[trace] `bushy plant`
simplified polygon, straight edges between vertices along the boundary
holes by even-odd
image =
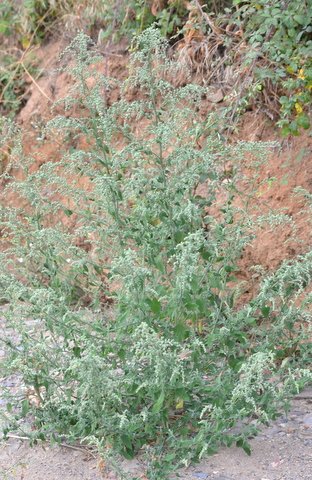
[[[23,55],[22,52],[15,49],[9,49],[1,55],[2,67],[0,78],[0,107],[2,112],[12,118],[21,107],[25,103],[29,89],[29,85],[26,80],[26,75],[37,75],[37,61],[32,52],[32,50]]]
[[[278,125],[282,127],[282,135],[287,136],[288,134],[299,135],[300,128],[309,129],[311,121],[311,100],[312,74],[310,54],[311,46],[311,35],[312,29],[311,20],[312,7],[311,2],[298,2],[294,0],[285,0],[284,2],[268,0],[245,2],[234,0],[233,5],[236,5],[237,10],[234,18],[238,25],[242,27],[249,44],[252,48],[246,56],[246,63],[251,63],[253,59],[263,56],[265,61],[254,67],[254,74],[259,85],[268,80],[280,86],[280,92],[281,116]]]
[[[226,143],[219,132],[219,119],[211,115],[202,121],[198,112],[205,89],[191,84],[176,89],[171,81],[182,68],[166,58],[167,44],[152,27],[137,38],[130,61],[128,78],[122,83],[98,73],[97,63],[104,60],[95,51],[89,38],[81,33],[63,53],[71,57],[67,68],[74,81],[67,97],[54,106],[55,116],[46,127],[43,138],[61,150],[59,159],[43,163],[38,172],[32,167],[36,157],[26,157],[23,151],[24,133],[10,120],[2,121],[2,143],[12,163],[3,175],[7,193],[13,191],[20,200],[20,207],[1,206],[2,253],[0,279],[2,299],[9,303],[4,312],[6,327],[2,339],[7,356],[7,368],[22,375],[24,399],[21,403],[9,398],[6,433],[13,428],[24,428],[18,418],[31,414],[33,428],[25,432],[32,440],[48,438],[55,442],[62,435],[71,440],[87,438],[107,453],[107,448],[130,459],[139,452],[146,455],[149,479],[165,478],[169,471],[217,451],[218,446],[235,443],[249,453],[248,439],[257,433],[257,427],[247,424],[240,434],[230,432],[236,421],[256,415],[262,423],[276,416],[278,408],[287,402],[288,393],[302,387],[311,372],[299,366],[307,360],[306,355],[298,356],[294,344],[306,345],[306,332],[296,326],[301,320],[310,325],[309,295],[298,305],[310,281],[310,255],[285,265],[272,276],[264,278],[259,294],[247,305],[239,304],[239,288],[235,276],[239,258],[260,225],[274,217],[257,219],[251,206],[252,190],[258,188],[257,171],[267,157],[268,144],[241,142],[234,146]],[[109,91],[119,89],[120,100],[108,106]],[[242,166],[250,173],[245,179],[241,176]],[[287,218],[277,213],[276,220],[285,222]]]

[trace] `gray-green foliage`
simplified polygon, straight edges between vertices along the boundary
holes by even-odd
[[[32,439],[65,435],[71,440],[86,437],[107,452],[105,445],[129,458],[144,451],[148,462],[148,479],[164,478],[171,469],[216,451],[219,445],[230,445],[235,442],[249,453],[248,438],[257,432],[254,426],[246,426],[243,432],[232,434],[230,428],[240,419],[257,415],[262,422],[274,417],[290,391],[301,388],[310,373],[301,368],[297,350],[300,341],[303,364],[307,359],[304,326],[310,324],[305,288],[310,282],[309,255],[284,264],[276,273],[264,279],[258,295],[247,305],[241,304],[235,276],[238,260],[259,226],[251,206],[251,198],[259,166],[266,161],[269,144],[241,142],[235,146],[228,145],[218,131],[218,119],[211,115],[202,121],[198,112],[205,90],[191,84],[175,89],[170,81],[181,69],[165,57],[166,44],[152,27],[138,38],[130,62],[128,78],[122,83],[104,77],[95,66],[102,58],[95,53],[88,37],[81,33],[64,53],[72,57],[67,67],[75,82],[67,97],[53,108],[75,111],[75,115],[58,115],[45,126],[45,140],[62,149],[59,159],[45,163],[35,172],[30,158],[23,155],[24,133],[10,121],[2,121],[2,140],[16,170],[5,170],[6,193],[13,192],[20,198],[20,208],[1,207],[1,231],[5,246],[1,255],[1,297],[9,303],[3,314],[15,333],[9,331],[2,336],[8,356],[7,368],[22,375],[24,384],[33,389],[37,402],[29,408],[27,398],[21,406],[10,399],[7,431],[20,425],[17,417],[31,413],[36,429],[28,433]],[[115,87],[120,90],[120,100],[109,107],[105,101]],[[240,165],[250,165],[250,179],[240,179]],[[231,172],[226,174],[223,167],[230,160]],[[115,302],[109,309],[105,303],[109,297]]]

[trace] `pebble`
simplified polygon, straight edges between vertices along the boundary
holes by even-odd
[[[303,419],[299,417],[300,418],[295,418],[294,421],[296,423],[303,423]]]
[[[311,428],[312,426],[312,414],[310,413],[305,415],[304,414],[303,420],[304,424],[309,427]]]
[[[270,437],[271,436],[272,436],[280,432],[281,432],[281,428],[279,427],[272,427],[267,430],[266,435]]]
[[[303,413],[302,411],[294,411],[294,410],[290,412],[289,418],[292,419],[293,419],[304,414]]]

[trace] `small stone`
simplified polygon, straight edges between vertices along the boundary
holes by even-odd
[[[290,435],[296,432],[296,429],[292,427],[288,428],[286,429],[288,430],[286,430],[289,435]]]
[[[274,428],[269,428],[266,433],[267,436],[272,436],[280,432],[281,430],[281,428],[279,427],[272,427]]]
[[[311,428],[312,426],[312,414],[310,413],[305,415],[304,414],[303,420],[304,424],[309,427]]]
[[[303,423],[303,419],[299,417],[297,418],[295,418],[294,421],[295,423],[299,424]]]
[[[312,397],[312,388],[307,388],[295,396],[295,399],[311,399]]]
[[[255,419],[251,421],[250,424],[251,425],[260,426],[261,422],[257,419]]]
[[[289,415],[290,419],[292,417],[296,417],[304,415],[303,414],[303,412],[301,411],[293,410],[295,411],[291,411]]]
[[[208,98],[208,100],[214,103],[218,103],[222,101],[224,98],[224,93],[221,87],[214,95],[214,96]]]

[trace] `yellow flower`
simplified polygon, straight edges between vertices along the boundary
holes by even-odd
[[[296,112],[297,110],[297,114],[301,114],[303,112],[303,108],[302,108],[301,104],[297,103],[295,105]]]
[[[297,78],[300,79],[304,80],[306,77],[304,75],[304,69],[300,69],[299,74]]]

